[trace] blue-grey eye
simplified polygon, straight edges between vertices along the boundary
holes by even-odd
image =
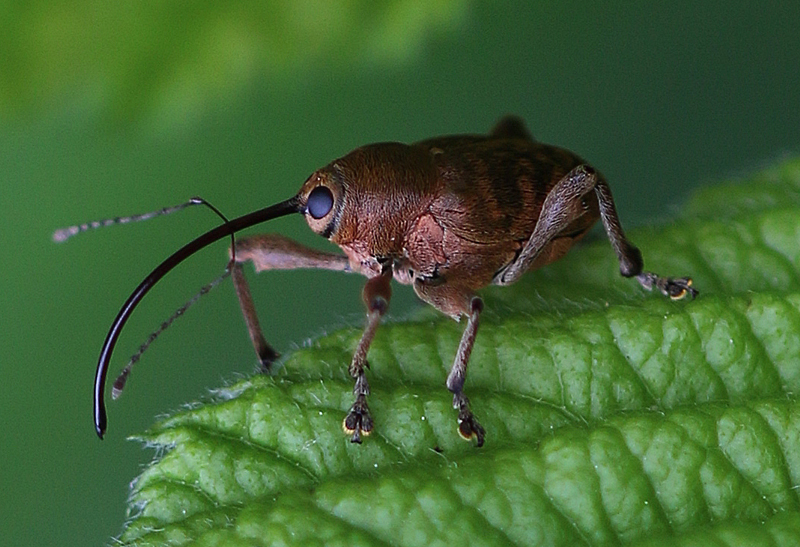
[[[331,211],[333,204],[333,195],[329,188],[323,186],[319,186],[310,193],[307,200],[307,212],[315,219],[320,219],[326,216]]]

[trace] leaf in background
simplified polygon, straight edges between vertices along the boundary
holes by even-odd
[[[138,545],[570,545],[796,545],[800,532],[800,402],[800,191],[800,160],[790,160],[750,179],[700,190],[686,208],[692,213],[670,225],[632,233],[651,270],[678,275],[692,274],[702,295],[693,302],[670,302],[620,278],[612,251],[605,240],[575,250],[558,263],[528,275],[513,287],[485,290],[486,312],[470,365],[467,392],[487,432],[487,445],[479,450],[458,438],[449,392],[443,387],[463,326],[427,310],[408,322],[389,323],[379,330],[370,352],[371,406],[377,429],[361,446],[350,444],[339,428],[352,400],[352,381],[345,370],[361,331],[348,328],[320,339],[288,357],[275,377],[257,376],[216,392],[213,401],[163,420],[141,437],[164,454],[136,480],[130,503],[130,518],[121,542]]]
[[[167,107],[182,114],[204,112],[205,106],[263,75],[275,80],[290,72],[297,74],[317,64],[342,64],[381,63],[405,60],[419,50],[429,35],[458,26],[467,11],[467,0],[395,0],[376,3],[366,0],[329,1],[325,0],[292,0],[207,2],[106,2],[35,0],[7,6],[0,27],[0,54],[4,68],[0,86],[0,114],[16,114],[30,107],[45,105],[65,94],[90,92],[102,97],[112,118],[133,119],[153,109]]]

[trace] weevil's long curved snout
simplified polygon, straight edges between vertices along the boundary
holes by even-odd
[[[207,232],[186,245],[165,260],[148,275],[133,292],[122,307],[110,328],[100,353],[95,379],[94,392],[94,422],[97,435],[102,439],[107,427],[107,417],[104,400],[105,383],[111,356],[122,329],[135,308],[153,286],[165,275],[188,257],[212,243],[231,235],[238,231],[292,213],[303,212],[299,197],[296,196],[287,200],[234,219]]]

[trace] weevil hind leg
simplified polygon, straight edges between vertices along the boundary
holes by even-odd
[[[582,165],[571,170],[552,188],[545,199],[533,232],[514,261],[497,274],[493,282],[499,285],[511,284],[536,263],[545,250],[550,248],[555,239],[562,235],[578,219],[589,211],[590,203],[586,197],[596,186],[598,178],[595,169]],[[627,245],[622,255],[618,252],[619,256],[634,267],[638,249],[627,243],[623,236],[620,244]],[[587,222],[581,233],[585,232],[597,216]],[[641,257],[639,253],[638,258],[640,267]],[[621,228],[616,232],[621,234]]]
[[[660,276],[651,272],[642,272],[635,277],[644,288],[651,290],[654,286],[663,294],[674,300],[679,300],[688,295],[693,299],[697,296],[698,292],[692,285],[693,282],[691,277],[672,278]]]
[[[543,251],[551,248],[551,243],[558,237],[564,236],[576,238],[568,230],[578,219],[589,211],[590,207],[587,197],[594,190],[601,220],[619,262],[621,275],[625,277],[635,277],[640,284],[648,289],[656,287],[664,294],[676,300],[689,294],[693,299],[698,291],[692,287],[692,281],[689,277],[675,278],[664,277],[654,273],[643,271],[643,260],[640,250],[627,239],[622,228],[608,184],[595,169],[587,165],[579,165],[564,176],[547,195],[533,232],[516,259],[497,275],[493,282],[500,285],[513,283],[539,259]],[[576,235],[581,235],[588,229],[588,225]]]
[[[369,386],[366,376],[366,370],[369,366],[367,359],[367,353],[382,318],[386,312],[391,298],[391,282],[393,275],[391,265],[387,264],[380,275],[371,278],[367,281],[362,294],[364,302],[367,308],[367,324],[353,356],[348,372],[354,380],[354,390],[355,400],[343,421],[342,426],[345,433],[351,436],[351,443],[361,443],[362,437],[370,434],[373,429],[374,425],[367,403],[367,395],[369,395]]]
[[[267,234],[243,238],[236,241],[235,252],[231,253],[234,261],[230,267],[235,290],[245,321],[251,341],[264,371],[269,372],[272,364],[280,355],[267,343],[260,325],[248,284],[241,268],[241,263],[250,261],[254,264],[256,271],[296,269],[300,268],[323,269],[350,272],[348,259],[343,255],[318,251],[301,245],[285,237],[275,234]]]
[[[692,279],[688,277],[673,278],[662,276],[652,272],[643,271],[643,261],[641,253],[626,237],[621,226],[609,186],[601,177],[597,177],[594,189],[597,196],[601,218],[606,232],[618,258],[620,266],[620,273],[625,277],[634,277],[645,288],[649,290],[655,287],[663,294],[674,300],[681,299],[688,295],[693,299],[697,296],[698,292],[692,285]]]

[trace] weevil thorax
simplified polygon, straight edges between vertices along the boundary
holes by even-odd
[[[379,260],[402,258],[409,233],[419,216],[427,210],[436,193],[437,185],[437,171],[428,153],[420,148],[398,143],[378,143],[359,148],[313,173],[305,183],[298,194],[303,212],[311,229],[341,247],[353,263],[375,270]]]

